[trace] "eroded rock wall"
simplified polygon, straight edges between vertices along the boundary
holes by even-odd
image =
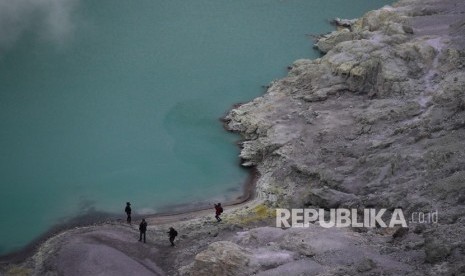
[[[231,111],[227,117],[229,128],[242,134],[245,139],[241,153],[245,166],[256,166],[261,175],[257,187],[259,198],[267,201],[271,206],[300,208],[311,206],[326,208],[346,207],[357,208],[403,208],[405,214],[438,210],[439,224],[410,225],[411,230],[415,229],[423,244],[416,247],[425,252],[425,263],[437,264],[444,262],[452,272],[464,260],[465,236],[465,61],[463,37],[465,26],[465,4],[461,1],[420,1],[410,0],[399,2],[393,6],[370,12],[349,26],[321,38],[315,45],[326,55],[316,60],[299,60],[294,63],[287,77],[272,83],[266,94]]]

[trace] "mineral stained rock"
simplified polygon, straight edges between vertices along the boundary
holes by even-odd
[[[187,267],[181,269],[183,275],[250,275],[254,270],[251,264],[251,255],[243,248],[229,241],[222,241],[210,244],[208,248],[195,256],[194,263]]]
[[[429,267],[427,263],[441,265],[439,271],[446,273],[458,273],[457,261],[464,263],[465,209],[465,64],[465,2],[456,0],[440,1],[402,0],[393,5],[368,13],[348,26],[320,38],[316,45],[325,55],[315,60],[297,60],[292,66],[288,76],[271,84],[266,94],[231,111],[226,118],[230,129],[242,133],[244,140],[241,155],[245,165],[256,165],[262,177],[257,181],[258,197],[272,206],[302,208],[309,206],[327,208],[343,207],[360,208],[402,208],[412,228],[422,230],[406,232],[401,239],[394,240],[391,248],[398,247],[419,257],[428,273],[435,273],[437,267]],[[432,212],[438,210],[439,223],[414,224],[415,214]],[[366,261],[358,268],[363,272],[372,268],[371,261]]]
[[[152,223],[147,244],[137,243],[137,229],[126,225],[107,225],[67,231],[45,242],[32,258],[22,264],[13,264],[0,270],[8,275],[29,274],[38,275],[110,273],[114,275],[127,275],[127,268],[136,274],[171,275],[455,275],[465,275],[465,9],[465,2],[460,0],[402,0],[397,3],[368,13],[358,20],[339,20],[339,30],[322,37],[315,45],[326,55],[314,60],[298,60],[291,66],[288,77],[272,82],[266,94],[234,109],[225,117],[227,127],[243,136],[241,155],[244,166],[256,166],[260,176],[256,182],[257,197],[243,206],[225,210],[223,222],[218,224],[205,214],[189,219],[168,220],[181,234],[176,241],[176,247],[168,246],[165,225]],[[395,208],[402,208],[408,222],[408,228],[325,228],[316,223],[310,223],[307,228],[274,228],[274,221],[257,221],[266,218],[274,207],[287,208],[386,208],[388,214]]]

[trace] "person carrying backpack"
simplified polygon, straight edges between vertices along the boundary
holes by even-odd
[[[171,246],[175,246],[174,241],[175,238],[178,234],[176,230],[172,227],[170,227],[169,230],[169,232],[167,232],[169,235],[169,240],[171,244]]]
[[[216,213],[215,217],[219,223],[222,219],[219,217],[222,213],[223,211],[223,207],[222,209],[221,203],[217,203],[219,204],[214,204],[215,210],[215,215]]]

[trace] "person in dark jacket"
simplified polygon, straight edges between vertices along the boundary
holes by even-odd
[[[221,203],[217,203],[219,204],[214,204],[215,210],[215,215],[216,213],[215,217],[219,223],[222,219],[219,217],[222,213],[223,211],[223,207],[222,209]]]
[[[132,211],[130,205],[131,205],[130,202],[127,202],[126,204],[125,211],[127,215],[127,223],[131,224],[131,213]]]
[[[146,241],[146,237],[147,223],[144,218],[143,220],[142,218],[142,220],[139,226],[140,236],[139,242],[140,241],[142,241],[142,237],[143,235],[143,240],[144,244]]]
[[[175,246],[174,241],[175,238],[178,234],[176,230],[172,227],[170,227],[169,230],[169,232],[167,232],[169,235],[169,240],[171,244],[171,246]]]

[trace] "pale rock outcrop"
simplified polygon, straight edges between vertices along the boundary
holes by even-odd
[[[259,174],[256,184],[256,201],[266,210],[274,207],[289,208],[386,208],[388,216],[394,208],[402,208],[410,228],[324,228],[317,223],[305,228],[282,228],[239,224],[240,218],[246,218],[253,208],[238,210],[236,215],[226,213],[222,224],[213,224],[208,216],[196,220],[178,221],[174,227],[181,233],[176,242],[183,245],[162,253],[145,246],[135,250],[131,229],[115,231],[96,226],[96,233],[89,234],[83,229],[64,233],[44,243],[29,265],[38,274],[53,271],[100,271],[98,264],[90,270],[85,265],[67,266],[67,256],[78,256],[88,262],[98,259],[89,249],[117,258],[104,258],[110,262],[126,262],[140,273],[164,274],[157,265],[167,270],[169,275],[459,275],[465,274],[465,91],[465,2],[458,0],[403,0],[370,13],[357,20],[338,20],[343,28],[322,37],[316,44],[325,55],[315,60],[300,59],[293,63],[287,77],[271,83],[266,94],[230,111],[225,120],[226,127],[243,135],[241,155],[244,166],[255,166]],[[164,229],[158,229],[160,235],[150,235],[158,247],[168,247]],[[419,213],[430,214],[437,211],[437,222],[419,223]],[[123,233],[124,240],[115,239]]]
[[[362,273],[371,273],[375,275],[381,273],[388,275],[403,275],[414,272],[414,267],[409,264],[404,264],[398,261],[395,256],[386,256],[378,248],[369,246],[373,241],[361,237],[357,234],[346,229],[326,229],[312,224],[307,228],[282,229],[273,227],[260,227],[245,231],[239,232],[231,239],[235,244],[227,242],[216,242],[203,251],[196,255],[195,260],[192,264],[181,268],[181,274],[188,275],[279,275],[286,273],[290,275],[334,275],[339,271],[343,271],[347,275],[358,275]],[[241,261],[235,261],[231,270],[223,270],[227,261],[223,258],[224,252],[231,252],[231,262],[237,259],[236,255],[241,257]],[[206,255],[207,262],[204,261]],[[242,270],[237,267],[242,266]]]
[[[453,263],[465,261],[465,253],[456,244],[465,234],[464,214],[465,188],[465,89],[465,35],[465,4],[457,0],[437,1],[402,0],[395,4],[369,13],[344,28],[321,37],[315,45],[326,55],[314,60],[299,60],[292,64],[288,77],[271,83],[267,93],[251,102],[232,110],[226,118],[228,128],[242,134],[245,139],[241,154],[245,165],[255,165],[266,181],[258,181],[257,192],[271,206],[302,208],[308,206],[328,208],[341,207],[402,209],[409,219],[417,212],[439,211],[439,222],[425,224],[423,230],[410,231],[393,242],[404,250],[419,255],[427,272],[429,263],[438,264],[448,273],[465,270]],[[372,266],[369,260],[359,266],[360,271],[368,271]],[[400,240],[413,241],[406,247]]]
[[[238,275],[251,275],[256,269],[253,264],[251,264],[251,253],[232,242],[226,241],[211,243],[208,248],[195,256],[195,260],[191,265],[181,268],[181,275]]]

